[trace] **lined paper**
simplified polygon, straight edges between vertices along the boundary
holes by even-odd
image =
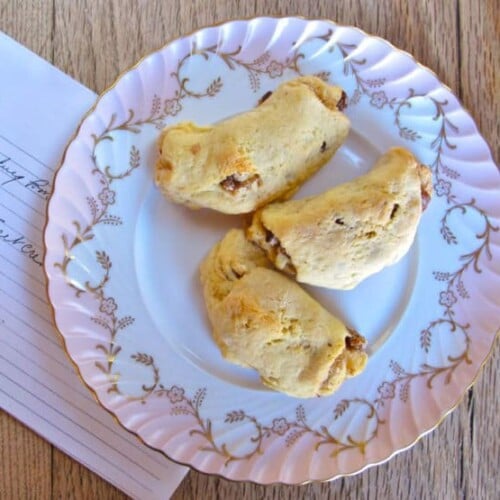
[[[169,461],[162,455],[148,448],[114,422],[113,418],[95,402],[88,390],[82,385],[66,357],[54,328],[46,295],[45,276],[43,272],[43,233],[46,204],[52,188],[53,173],[68,139],[83,114],[95,100],[95,94],[0,32],[0,60],[2,64],[2,77],[0,81],[0,407],[24,423],[53,444],[134,498],[147,499],[168,499],[188,470]]]

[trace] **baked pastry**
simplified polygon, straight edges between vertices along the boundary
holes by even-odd
[[[212,250],[201,265],[201,278],[208,315],[213,329],[213,336],[224,357],[234,363],[256,369],[265,385],[290,395],[303,398],[331,394],[346,378],[360,373],[366,364],[367,356],[363,349],[365,342],[363,338],[329,313],[294,281],[270,268],[271,264],[260,249],[246,240],[243,230],[231,230]]]
[[[327,84],[317,77],[308,76],[298,78],[280,85],[267,99],[254,109],[211,126],[200,126],[190,122],[183,122],[164,128],[159,139],[159,158],[156,164],[156,183],[167,197],[173,201],[193,208],[205,207],[232,214],[247,213],[274,200],[288,197],[308,178],[329,160],[346,138],[349,130],[349,121],[341,111],[345,107],[346,96],[341,88]]]
[[[406,149],[398,147],[391,149],[379,159],[371,171],[355,180],[338,186],[320,195],[270,205],[255,213],[247,234],[248,238],[262,248],[277,268],[293,276],[300,282],[335,289],[351,289],[367,277],[396,262],[406,254],[413,242],[421,215],[432,192],[431,173],[428,167],[419,164],[415,157]]]

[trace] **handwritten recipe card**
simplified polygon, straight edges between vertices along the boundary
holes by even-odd
[[[149,499],[169,498],[188,470],[171,462],[162,455],[148,448],[114,422],[112,417],[94,401],[89,391],[82,385],[62,348],[52,322],[51,312],[47,300],[45,276],[43,270],[43,236],[46,206],[52,187],[53,175],[67,141],[84,113],[95,101],[96,95],[5,35],[0,32],[0,60],[2,64],[2,76],[0,80],[0,406],[59,448],[134,498]]]

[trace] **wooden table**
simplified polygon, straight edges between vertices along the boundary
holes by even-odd
[[[129,0],[44,0],[0,0],[0,29],[4,31],[96,92],[102,91],[126,68],[144,54],[161,45],[164,41],[202,26],[231,18],[273,14],[329,18],[342,24],[355,25],[370,33],[383,37],[402,49],[410,52],[422,63],[436,72],[441,81],[451,87],[470,111],[493,150],[497,163],[499,158],[499,80],[495,77],[500,51],[499,12],[496,0],[380,0],[374,1],[348,0],[257,0],[250,2],[235,0],[206,1],[184,0],[133,1]],[[423,438],[409,451],[402,453],[384,465],[370,469],[359,475],[323,484],[263,487],[247,483],[235,483],[191,471],[174,495],[173,499],[218,498],[238,499],[337,498],[498,498],[498,465],[500,461],[500,446],[498,430],[500,426],[499,380],[500,352],[497,344],[492,356],[474,388],[469,391],[460,405],[432,434]],[[0,498],[125,498],[122,493],[52,446],[6,414],[0,412]]]

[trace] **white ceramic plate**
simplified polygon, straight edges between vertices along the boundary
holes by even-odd
[[[499,323],[500,175],[472,119],[448,89],[407,54],[352,27],[342,27],[326,21],[262,18],[210,27],[174,41],[139,62],[102,95],[67,148],[48,209],[46,269],[57,326],[85,383],[129,431],[175,460],[234,480],[297,483],[351,474],[382,461],[411,444],[436,425],[455,406],[474,379],[491,348]],[[242,225],[242,218],[183,208],[164,199],[153,184],[156,137],[163,126],[187,119],[208,124],[254,107],[263,94],[299,74],[314,74],[342,86],[348,94],[352,130],[347,141],[328,166],[301,188],[296,197],[318,192],[368,171],[376,158],[390,146],[404,145],[433,169],[435,196],[423,217],[415,243],[404,260],[365,281],[352,292],[310,291],[322,304],[368,338],[371,356],[364,374],[346,382],[332,397],[299,400],[265,389],[254,371],[233,366],[222,358],[212,340],[202,300],[197,267],[210,248],[229,228]]]

